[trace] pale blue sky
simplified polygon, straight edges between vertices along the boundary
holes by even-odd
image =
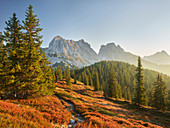
[[[85,41],[90,43],[91,47],[95,49],[96,52],[98,52],[100,45],[109,43],[114,42],[119,45],[127,51],[141,56],[153,54],[157,51],[165,50],[170,54],[170,0],[0,0],[0,31],[4,31],[5,21],[9,19],[15,11],[20,20],[24,20],[25,11],[30,4],[32,4],[34,8],[35,14],[37,14],[40,20],[41,27],[43,27],[43,32],[42,32],[44,43],[43,41],[42,47],[47,47],[50,42],[55,36],[59,35],[64,38],[69,39],[78,40],[83,38]]]

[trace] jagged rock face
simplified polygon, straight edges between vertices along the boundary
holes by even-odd
[[[144,59],[147,61],[158,64],[166,65],[170,64],[170,57],[166,51],[162,50],[161,52],[158,52],[152,55],[148,56],[144,56]]]
[[[90,46],[90,45],[83,40],[76,41],[72,40],[66,40],[59,36],[57,36],[50,42],[49,47],[49,48],[44,49],[44,50],[49,58],[52,64],[59,63],[63,61],[65,63],[70,66],[73,65],[77,67],[81,67],[89,65],[94,63],[100,61],[100,60],[97,54]]]

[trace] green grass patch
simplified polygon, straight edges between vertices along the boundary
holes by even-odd
[[[94,107],[96,111],[97,110],[99,113],[111,116],[118,116],[118,114],[104,109],[96,106]]]

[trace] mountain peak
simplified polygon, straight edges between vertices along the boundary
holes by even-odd
[[[80,39],[79,41],[81,42],[85,42],[84,39]]]
[[[56,40],[63,39],[62,37],[58,35],[58,37],[57,35],[54,39]]]
[[[78,41],[70,40],[65,39],[60,36],[56,36],[50,43],[48,49],[45,49],[46,52],[48,56],[50,61],[51,61],[52,65],[55,65],[55,63],[59,63],[63,62],[68,65],[73,65],[77,67],[83,67],[85,65],[89,65],[96,62],[100,60],[97,54],[90,46],[91,45],[87,43],[82,39]]]
[[[150,56],[168,56],[169,57],[168,53],[164,50],[160,51],[162,52],[158,52]]]
[[[166,51],[164,50],[160,51],[162,52],[158,52],[152,55],[148,56],[144,56],[144,59],[153,63],[162,64],[167,65],[165,64],[170,64],[170,57]]]
[[[115,43],[113,41],[112,43],[108,43],[106,46],[116,47]]]
[[[164,50],[163,50],[159,53],[166,54],[168,55],[168,53]]]
[[[123,52],[124,50],[119,46],[121,45],[116,45],[116,44],[112,42],[113,43],[109,43],[105,45],[102,45],[99,51],[99,54],[102,50],[107,51],[109,50],[110,51],[117,51],[121,52],[119,51]]]

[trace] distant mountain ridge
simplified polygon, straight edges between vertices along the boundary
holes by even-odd
[[[126,51],[118,45],[115,45],[115,43],[108,43],[107,45],[103,45],[101,46],[98,54],[91,48],[90,44],[89,44],[82,39],[78,41],[71,40],[67,40],[63,38],[60,36],[56,36],[50,43],[48,48],[43,48],[49,58],[49,59],[54,67],[60,65],[67,65],[71,67],[72,68],[77,68],[75,67],[81,68],[85,66],[87,66],[103,60],[108,60],[121,61],[126,62],[130,64],[136,65],[138,56]],[[153,58],[158,58],[159,53],[154,54],[156,55],[145,57],[141,59],[143,67],[146,68],[154,70],[170,75],[170,62],[169,65],[160,65],[159,63],[155,63],[158,61],[153,61]],[[164,51],[160,53],[167,57],[170,57],[165,51]]]
[[[163,65],[169,65],[170,63],[170,55],[167,55],[169,54],[165,51],[163,50],[160,52],[158,52],[152,55],[148,56],[144,56],[143,60],[144,59],[147,61],[158,64]]]

